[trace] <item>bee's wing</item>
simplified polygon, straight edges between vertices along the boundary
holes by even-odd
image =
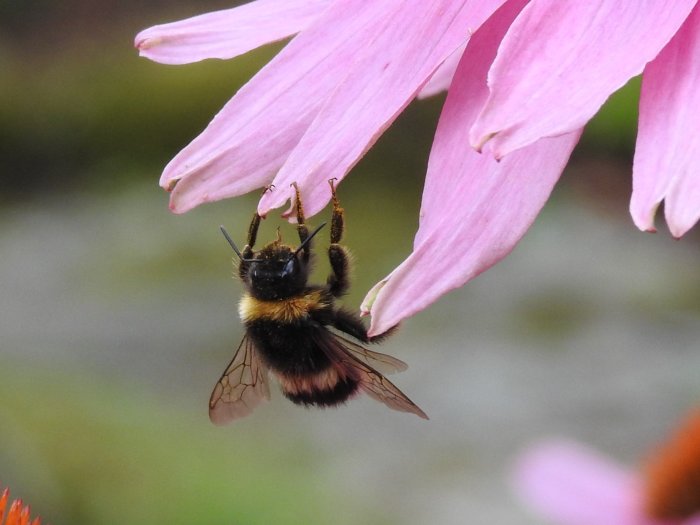
[[[331,360],[339,365],[353,376],[358,376],[361,390],[374,399],[397,411],[413,413],[424,419],[428,419],[427,415],[392,383],[380,373],[355,355],[357,345],[349,346],[347,340],[329,331],[324,331],[319,333],[318,343]],[[377,354],[371,351],[370,354]]]
[[[269,400],[270,394],[267,379],[268,372],[265,366],[260,360],[258,353],[251,338],[245,335],[231,362],[215,386],[209,402],[209,417],[214,424],[222,425],[249,414],[264,400]]]
[[[359,360],[382,374],[390,374],[404,371],[409,367],[406,363],[389,355],[372,351],[360,345],[349,340],[335,332],[332,332],[333,336],[340,342],[346,351]]]

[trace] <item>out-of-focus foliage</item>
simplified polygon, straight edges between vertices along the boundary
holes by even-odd
[[[27,63],[25,57],[7,56],[1,59],[3,74],[0,78],[0,94],[7,103],[0,104],[0,165],[11,190],[25,194],[46,189],[47,184],[65,187],[87,184],[101,188],[105,179],[119,183],[133,179],[137,170],[152,169],[155,183],[160,169],[169,156],[200,130],[224,102],[264,60],[270,58],[271,50],[265,50],[241,59],[238,63],[208,62],[185,68],[160,67],[137,57],[131,45],[132,34],[121,34],[125,40],[119,43],[107,42],[108,47],[85,47],[84,43],[74,43],[57,55],[35,57],[33,63]]]
[[[22,463],[22,468],[10,473],[17,478],[17,485],[26,485],[32,493],[39,492],[32,503],[53,523],[97,523],[104,524],[143,523],[220,523],[223,515],[229,522],[249,524],[289,523],[294,524],[345,522],[334,515],[343,504],[308,467],[324,458],[315,457],[305,442],[293,436],[269,435],[264,441],[243,427],[233,435],[209,426],[206,417],[193,417],[179,404],[168,405],[124,381],[105,378],[77,378],[68,371],[53,372],[32,370],[17,364],[12,375],[0,372],[0,397],[6,400],[0,415],[12,423],[9,434],[0,433],[3,437],[2,464],[14,458]],[[230,450],[226,455],[211,455],[211,449]],[[30,393],[17,397],[17,391]],[[263,445],[268,453],[259,454]]]

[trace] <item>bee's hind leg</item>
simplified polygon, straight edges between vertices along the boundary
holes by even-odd
[[[327,289],[334,297],[339,297],[346,293],[349,287],[350,256],[346,248],[340,244],[344,230],[344,210],[340,205],[337,197],[334,183],[335,179],[329,180],[333,209],[331,227],[331,243],[328,250],[329,259],[332,271],[327,281]],[[354,314],[343,309],[339,309],[334,312],[333,327],[365,343],[379,343],[394,333],[398,327],[398,324],[383,333],[375,336],[369,336],[366,328],[362,321]]]
[[[397,331],[399,325],[396,325],[383,333],[375,336],[368,336],[367,329],[360,319],[352,313],[346,310],[339,309],[334,312],[334,316],[332,326],[338,330],[347,334],[364,343],[380,343]]]

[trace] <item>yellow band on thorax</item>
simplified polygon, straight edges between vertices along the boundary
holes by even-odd
[[[311,310],[323,309],[326,306],[323,301],[321,291],[313,291],[305,295],[274,301],[265,301],[257,299],[246,293],[242,296],[239,305],[239,314],[241,319],[244,323],[251,320],[260,319],[272,320],[284,322],[289,322],[305,318]]]

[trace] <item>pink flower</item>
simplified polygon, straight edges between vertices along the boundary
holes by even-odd
[[[596,452],[573,442],[560,441],[543,443],[529,450],[521,457],[514,475],[514,487],[523,501],[537,513],[557,525],[700,525],[700,411],[696,411],[671,440],[652,456],[644,473],[635,473],[620,466]]]
[[[700,147],[700,90],[694,89],[700,76],[700,13],[695,0],[658,1],[494,0],[258,0],[242,6],[148,29],[135,38],[141,55],[164,63],[184,63],[209,58],[230,58],[260,45],[299,34],[228,102],[206,129],[167,165],[160,182],[171,194],[171,210],[182,213],[202,203],[239,195],[273,183],[276,191],[264,193],[257,210],[263,215],[293,199],[290,182],[299,184],[309,216],[321,210],[330,200],[329,178],[342,179],[405,107],[417,96],[426,96],[450,86],[429,159],[418,230],[411,255],[369,293],[362,309],[372,313],[371,334],[380,333],[492,266],[512,250],[545,204],[585,125],[610,94],[640,72],[644,73],[631,212],[637,226],[652,231],[654,212],[663,199],[670,232],[679,237],[700,217],[700,184],[696,170]],[[490,154],[478,154],[471,145]]]

